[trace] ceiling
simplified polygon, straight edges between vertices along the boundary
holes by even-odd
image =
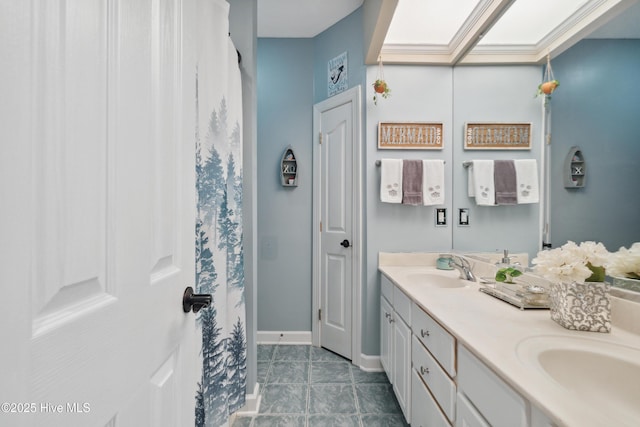
[[[398,0],[380,54],[385,63],[459,64],[488,63],[543,63],[548,55],[556,56],[583,38],[640,38],[640,3],[635,0]],[[258,37],[306,38],[315,36],[360,7],[364,0],[258,0]]]
[[[293,38],[309,38],[314,37],[351,13],[363,4],[363,0],[257,0],[258,20],[258,37]]]

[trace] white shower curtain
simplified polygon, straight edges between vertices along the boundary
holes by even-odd
[[[196,88],[196,175],[197,195],[196,242],[196,292],[213,294],[213,305],[198,312],[198,325],[202,334],[202,376],[195,392],[195,426],[223,426],[228,424],[229,415],[244,405],[246,389],[246,348],[244,286],[244,267],[242,237],[242,108],[241,80],[236,50],[228,35],[228,2],[221,0],[198,0],[198,46]]]

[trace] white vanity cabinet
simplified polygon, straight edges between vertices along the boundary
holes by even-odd
[[[411,331],[410,327],[411,315],[411,300],[399,289],[390,282],[383,274],[381,280],[381,363],[390,381],[399,404],[407,422],[411,423]]]
[[[412,426],[430,427],[435,426],[450,427],[455,417],[455,399],[456,387],[452,378],[455,374],[455,339],[385,276],[381,274],[381,363],[393,387],[394,393],[406,419]]]
[[[381,283],[381,363],[393,386],[394,392],[408,423],[415,427],[555,427],[546,415],[533,406],[468,349],[447,329],[430,315],[423,307],[428,308],[428,302],[423,300],[420,306],[411,293],[406,294],[382,273]]]
[[[461,427],[484,426],[488,425],[496,427],[528,427],[528,402],[501,379],[481,361],[462,345],[458,345],[458,375],[457,379],[458,393],[462,396],[459,401],[468,401],[470,409],[474,409],[473,414],[463,413],[468,409],[459,404],[456,426]]]

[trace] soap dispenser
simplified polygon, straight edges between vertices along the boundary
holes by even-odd
[[[510,265],[510,259],[508,254],[508,250],[506,249],[504,249],[503,254],[502,263],[508,265]]]
[[[509,253],[507,249],[503,249],[503,257],[500,262],[496,263],[497,268],[507,268],[511,266],[511,259],[510,261]]]

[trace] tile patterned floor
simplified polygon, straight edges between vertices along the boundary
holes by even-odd
[[[294,345],[258,345],[258,381],[261,386],[262,401],[258,415],[251,417],[238,417],[232,427],[407,427],[403,416],[384,372],[369,373],[361,370],[344,359],[324,349],[310,346]]]

